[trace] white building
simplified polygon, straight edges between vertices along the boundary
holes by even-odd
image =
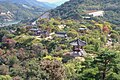
[[[59,29],[62,29],[66,27],[66,25],[58,25]]]
[[[88,12],[88,15],[95,17],[104,16],[104,11],[90,11],[92,12]]]
[[[1,11],[0,15],[6,15],[6,13],[2,12]]]

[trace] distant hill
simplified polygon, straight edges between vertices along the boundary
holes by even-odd
[[[55,7],[56,6],[48,3],[39,2],[35,0],[0,0],[0,13],[7,13],[8,11],[12,13],[11,14],[15,15],[10,18],[9,19],[19,20],[23,20],[32,19],[37,17],[42,14],[46,11]],[[5,20],[8,19],[8,16],[9,15],[0,15],[0,20],[1,22],[4,18]]]
[[[104,10],[105,12],[104,19],[111,22],[116,24],[120,24],[120,0],[71,0],[65,3],[60,6],[59,6],[56,8],[52,10],[51,9],[50,16],[53,17],[61,17],[63,19],[71,18],[74,19],[81,19],[82,15],[84,15],[84,12],[91,10]]]
[[[51,4],[46,2],[40,2],[36,0],[0,0],[1,1],[6,1],[11,3],[24,4],[37,7],[43,7],[48,9],[55,8],[57,6],[55,4]]]

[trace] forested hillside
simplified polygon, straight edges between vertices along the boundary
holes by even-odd
[[[2,80],[6,79],[7,80],[12,80],[10,79],[17,80],[58,80],[111,80],[120,80],[120,39],[120,31],[115,31],[113,25],[107,22],[98,21],[92,20],[81,20],[77,21],[68,19],[70,20],[55,19],[51,18],[52,19],[39,19],[37,22],[36,26],[25,25],[13,26],[6,28],[2,28],[0,31],[0,79]],[[69,44],[74,41],[78,41],[79,45],[77,46],[84,46],[82,47],[75,48],[74,45]],[[80,52],[76,53],[75,51],[80,49]],[[59,36],[62,35],[64,36]]]
[[[71,0],[62,5],[57,7],[57,8],[52,10],[51,12],[51,16],[54,17],[61,17],[63,19],[69,18],[76,19],[81,19],[81,18],[84,13],[85,12],[91,10],[104,10],[105,12],[104,18],[103,19],[111,22],[116,24],[120,24],[120,0]]]

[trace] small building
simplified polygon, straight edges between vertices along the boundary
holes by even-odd
[[[89,16],[83,16],[82,18],[86,20],[91,20],[91,17]]]
[[[16,32],[16,30],[14,30],[10,29],[10,33],[15,34]]]
[[[87,14],[91,16],[96,17],[104,16],[104,11],[88,11]]]
[[[75,56],[82,56],[86,55],[86,53],[84,49],[83,50],[83,46],[87,45],[87,43],[86,42],[79,39],[77,39],[75,40],[70,42],[70,45],[74,46],[73,47],[72,51],[73,49],[72,55]]]
[[[36,32],[40,30],[37,28],[32,28],[31,27],[30,31]]]
[[[6,15],[6,13],[2,12],[1,11],[0,15]]]
[[[41,31],[39,30],[41,29],[35,28],[31,28],[30,30],[33,34],[35,36],[39,36]]]
[[[49,37],[49,31],[45,31],[47,30],[43,31],[40,31],[39,33],[41,38],[44,38]]]
[[[30,31],[33,32],[34,37],[35,36],[40,36],[42,38],[50,36],[49,35],[49,31],[45,30],[43,30],[43,31],[38,28],[31,28]]]
[[[66,27],[66,25],[58,25],[59,29],[62,29]]]
[[[56,37],[67,38],[68,37],[66,32],[55,32],[56,36]]]
[[[88,30],[87,28],[83,27],[82,27],[78,29],[79,32],[84,33]]]

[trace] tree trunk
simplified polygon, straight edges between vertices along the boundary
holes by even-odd
[[[102,74],[102,80],[105,80],[106,76],[105,70]]]

